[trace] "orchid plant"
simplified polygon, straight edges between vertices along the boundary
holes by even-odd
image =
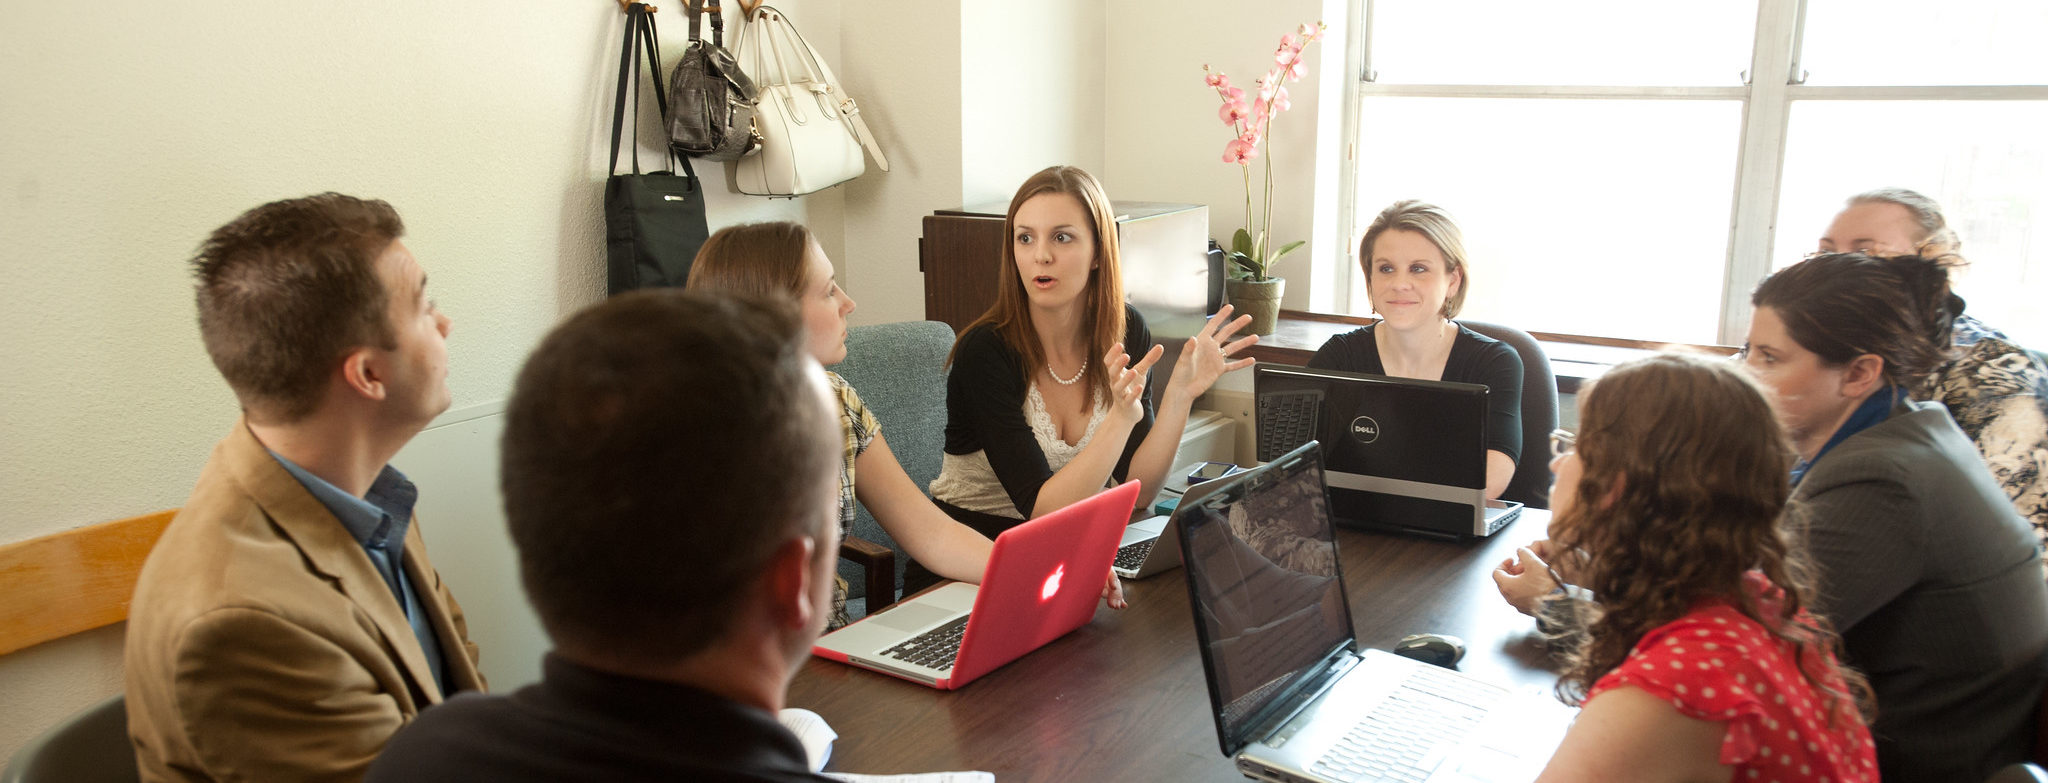
[[[1273,119],[1291,107],[1285,82],[1297,82],[1307,74],[1307,62],[1301,57],[1307,45],[1321,39],[1327,27],[1321,22],[1301,25],[1296,32],[1283,35],[1274,56],[1274,65],[1256,82],[1257,96],[1247,105],[1245,89],[1233,86],[1227,75],[1204,64],[1206,84],[1217,92],[1222,102],[1218,118],[1235,132],[1222,154],[1222,162],[1240,165],[1245,183],[1245,226],[1237,230],[1230,247],[1231,277],[1260,281],[1266,281],[1272,264],[1306,243],[1297,240],[1269,251],[1273,179],[1271,155],[1265,156],[1265,177],[1257,235],[1250,232],[1253,226],[1251,160],[1260,157],[1269,145],[1269,133]]]

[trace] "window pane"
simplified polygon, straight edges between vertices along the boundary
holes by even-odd
[[[1525,0],[1373,0],[1372,61],[1382,84],[1505,84],[1734,86],[1741,84],[1740,73],[1749,67],[1757,11],[1755,2],[1656,3],[1637,0],[1586,0],[1570,3],[1542,3]]]
[[[1463,316],[1541,331],[1703,343],[1716,343],[1741,117],[1739,101],[1706,101],[1372,98],[1364,100],[1359,149],[1358,232],[1382,209],[1398,199],[1418,198],[1444,206],[1458,219],[1471,257],[1471,278]],[[1353,262],[1352,313],[1370,312],[1361,273]]]
[[[1781,188],[1773,268],[1782,268],[1810,253],[1847,196],[1878,187],[1907,187],[1936,199],[1962,242],[1962,254],[1971,264],[1955,275],[1956,289],[1968,302],[1968,312],[2038,350],[2048,341],[2048,237],[2048,141],[2040,131],[2048,126],[2048,102],[1859,102],[1805,101],[1793,103]]]
[[[2048,2],[2003,0],[1809,0],[1801,66],[1808,71],[1808,84],[1845,85],[1925,85],[2048,84],[2048,56],[2041,53],[2041,41],[2048,36]]]

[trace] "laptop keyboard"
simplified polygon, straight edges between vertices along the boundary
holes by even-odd
[[[1436,668],[1418,670],[1310,767],[1314,772],[1343,780],[1418,782],[1428,778],[1450,750],[1483,719],[1488,706],[1506,695],[1505,689],[1460,677]]]
[[[1305,390],[1274,392],[1259,395],[1257,402],[1257,458],[1262,461],[1276,459],[1298,446],[1315,438],[1322,392],[1311,389]]]
[[[959,651],[969,616],[962,617],[923,633],[883,652],[883,656],[941,671],[948,671],[953,667]]]
[[[1114,561],[1114,567],[1126,571],[1134,572],[1144,564],[1150,552],[1160,539],[1154,538],[1120,547]]]

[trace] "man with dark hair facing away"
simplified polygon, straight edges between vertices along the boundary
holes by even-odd
[[[507,412],[500,470],[505,506],[529,599],[554,643],[540,682],[507,696],[459,696],[401,732],[370,771],[370,781],[485,780],[511,782],[571,780],[816,781],[797,738],[776,722],[788,684],[830,615],[838,531],[839,428],[825,372],[809,355],[793,305],[669,289],[625,293],[572,317],[544,340],[521,372]]]
[[[450,404],[445,341],[451,323],[425,294],[426,273],[400,239],[404,226],[389,204],[329,193],[260,205],[212,233],[194,259],[199,327],[206,349],[239,401],[243,416],[214,449],[189,499],[158,541],[142,569],[131,606],[125,648],[127,724],[144,781],[285,780],[358,780],[397,729],[450,693],[484,688],[461,610],[428,559],[412,510],[418,490],[387,461]]]

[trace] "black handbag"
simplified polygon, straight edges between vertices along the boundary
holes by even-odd
[[[679,154],[717,161],[736,160],[759,151],[763,139],[753,120],[759,91],[723,44],[724,19],[720,0],[712,0],[708,11],[712,16],[712,41],[704,41],[699,35],[705,0],[685,0],[689,20],[689,46],[670,73],[667,111],[664,115],[671,144]]]
[[[680,175],[674,170],[641,173],[638,157],[637,133],[639,96],[638,59],[644,50],[658,103],[665,116],[667,109],[661,83],[657,35],[649,6],[634,2],[629,7],[614,114],[609,177],[605,192],[607,235],[607,294],[612,295],[639,288],[684,286],[693,260],[709,235],[702,182],[685,158],[679,158],[671,147],[665,154],[682,171]],[[617,166],[622,133],[634,144],[631,174],[619,174]],[[629,81],[635,112],[631,132],[625,122]]]

